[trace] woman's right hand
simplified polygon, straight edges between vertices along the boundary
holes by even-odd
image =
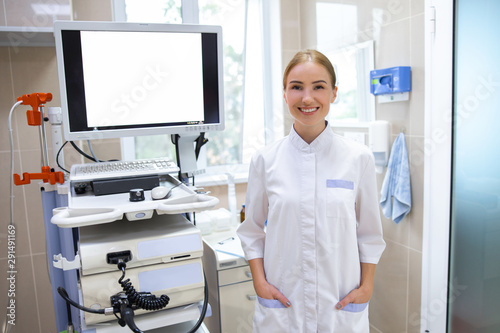
[[[257,294],[260,298],[273,300],[278,300],[286,307],[290,307],[291,305],[290,301],[274,286],[267,282],[264,271],[263,258],[256,258],[248,261],[249,265],[252,275],[253,280],[254,288]]]
[[[260,298],[267,299],[271,299],[278,300],[286,307],[290,307],[291,305],[290,301],[275,287],[271,284],[270,284],[266,281],[258,284],[257,286],[254,281],[254,287],[257,294]]]

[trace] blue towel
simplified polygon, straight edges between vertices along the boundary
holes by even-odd
[[[386,174],[382,185],[380,202],[384,216],[387,218],[392,218],[395,223],[399,223],[411,210],[411,190],[408,157],[404,134],[400,133],[394,142],[389,159]]]

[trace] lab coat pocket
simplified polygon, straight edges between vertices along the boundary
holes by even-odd
[[[326,205],[327,217],[347,218],[351,219],[355,217],[354,185],[352,181],[337,179],[327,179],[326,186]]]
[[[289,312],[287,308],[283,306],[280,301],[272,299],[264,299],[257,296],[258,302],[255,303],[255,310],[253,322],[253,333],[275,333],[290,332],[290,322],[288,318]]]
[[[258,301],[261,306],[268,308],[286,308],[279,300],[271,299],[265,299],[258,296],[257,297]]]
[[[370,329],[369,328],[368,307],[368,303],[360,304],[356,304],[350,303],[341,310],[337,312],[336,329],[337,327],[339,332],[362,333],[369,333]]]
[[[363,303],[359,304],[351,303],[347,304],[343,309],[342,307],[342,311],[354,312],[355,313],[364,311],[368,305],[368,301],[367,303]]]

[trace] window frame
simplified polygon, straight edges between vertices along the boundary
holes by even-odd
[[[329,121],[332,127],[337,128],[368,128],[370,123],[376,119],[376,103],[375,96],[370,93],[370,71],[374,69],[374,41],[371,40],[341,47],[335,50],[325,51],[328,54],[341,52],[345,55],[351,55],[353,60],[356,61],[357,81],[357,90],[360,95],[357,96],[357,120],[345,120],[330,118],[329,116]]]
[[[280,10],[279,2],[262,2],[258,0],[244,0],[248,1],[255,1],[262,9],[262,30],[261,34],[262,44],[262,65],[263,75],[267,75],[263,81],[263,107],[265,127],[265,144],[272,142],[284,135],[284,111],[282,106],[281,75],[281,47],[279,52],[270,52],[272,46],[281,45],[280,19],[276,19]],[[235,183],[243,183],[247,181],[249,163],[244,163],[213,166],[204,166],[205,173],[197,176],[196,184],[205,186],[227,184],[229,178],[233,179]],[[183,23],[190,24],[199,24],[199,11],[198,0],[181,0],[181,10]],[[131,138],[121,138],[122,158],[126,160],[135,160],[135,139]],[[118,21],[126,21],[125,0],[113,0],[113,20]],[[204,148],[200,155],[202,160]],[[200,165],[205,164],[201,161]]]

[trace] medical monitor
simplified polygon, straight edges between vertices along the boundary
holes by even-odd
[[[54,25],[64,133],[66,141],[126,137],[145,135],[167,134],[194,135],[198,133],[224,129],[222,45],[222,28],[217,26],[172,24],[151,24],[104,22],[56,21]]]

